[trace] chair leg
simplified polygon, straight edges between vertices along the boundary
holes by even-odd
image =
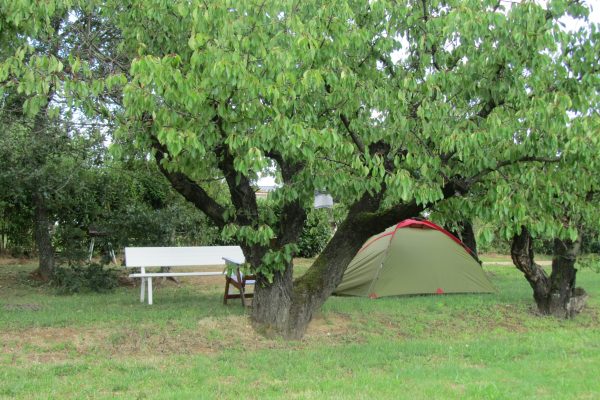
[[[242,305],[245,309],[246,306],[245,295],[244,285],[242,283],[240,286],[240,294]]]
[[[141,277],[141,285],[140,302],[142,302],[143,303],[145,299],[145,289],[146,278]]]

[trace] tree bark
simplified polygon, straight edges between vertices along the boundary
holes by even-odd
[[[54,251],[51,238],[50,229],[51,223],[45,201],[42,194],[37,191],[33,194],[34,218],[35,218],[34,225],[35,239],[38,252],[39,263],[38,268],[34,273],[36,275],[42,280],[47,281],[51,278],[55,265]]]
[[[333,237],[315,262],[303,277],[293,283],[292,276],[292,265],[287,266],[290,270],[276,276],[272,284],[264,280],[257,282],[253,303],[252,322],[257,331],[274,335],[279,335],[287,339],[298,339],[303,336],[314,311],[318,308],[331,293],[339,282],[344,270],[360,247],[366,238],[357,233],[357,229],[366,225],[358,224],[356,219],[360,212],[376,210],[380,202],[370,196],[366,195],[350,208],[349,216],[340,226]]]
[[[580,236],[576,241],[556,239],[554,241],[554,253],[552,263],[551,285],[548,302],[549,314],[562,318],[572,318],[584,308],[588,297],[585,291],[581,288],[576,288],[576,276],[577,270],[574,266],[579,252],[581,241]]]
[[[43,192],[46,182],[37,179],[33,182],[32,189],[32,202],[34,214],[34,236],[38,252],[38,258],[39,260],[38,269],[32,273],[42,280],[47,281],[51,278],[55,265],[54,249],[52,245],[52,240],[50,232],[51,222],[48,208],[48,204]],[[51,87],[46,103],[35,117],[33,128],[33,141],[32,146],[36,146],[39,151],[37,155],[32,161],[32,167],[41,169],[48,161],[48,154],[44,148],[53,142],[49,139],[53,133],[49,130],[49,122],[47,113],[49,105],[52,100],[55,90]],[[55,47],[52,54],[56,54],[57,50]],[[54,20],[53,25],[60,24]]]
[[[518,235],[514,236],[511,247],[511,256],[516,267],[523,273],[533,290],[533,296],[539,312],[543,315],[551,315],[561,318],[571,318],[581,311],[585,305],[588,296],[582,288],[575,288],[576,269],[574,267],[580,244],[580,239],[575,241],[555,239],[554,255],[552,265],[552,272],[549,277],[542,267],[534,262],[533,241],[531,236],[526,228],[522,226],[522,232]]]
[[[474,232],[472,223],[468,220],[463,220],[461,224],[460,238],[464,245],[468,247],[471,251],[471,255],[481,264],[481,262],[478,257],[477,247],[475,234]]]
[[[478,257],[477,250],[476,239],[471,221],[467,220],[465,220],[458,222],[456,229],[451,225],[447,225],[443,228],[445,229],[460,240],[470,251],[471,256],[479,263],[482,264]]]
[[[258,274],[252,304],[252,313],[251,318],[254,329],[258,332],[266,336],[271,337],[279,335],[284,332],[289,320],[289,312],[292,300],[293,278],[293,270],[292,261],[286,264],[284,271],[275,273],[273,281],[269,282],[263,275]]]
[[[521,233],[513,237],[511,248],[511,257],[515,266],[523,273],[533,290],[534,299],[539,310],[543,314],[548,314],[547,298],[550,286],[550,279],[542,267],[534,262],[533,240],[528,230],[524,227],[522,227]]]
[[[379,231],[371,232],[372,229],[358,229],[358,221],[349,218],[341,224],[336,233],[308,271],[300,278],[294,282],[294,287],[288,322],[282,333],[287,339],[300,339],[305,333],[315,311],[317,311],[332,293],[341,281],[345,270],[365,241],[371,236]],[[369,218],[365,218],[363,228],[366,228],[369,223]]]

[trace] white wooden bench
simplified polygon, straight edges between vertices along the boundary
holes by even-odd
[[[225,269],[214,271],[162,272],[147,272],[146,268],[158,267],[183,268],[189,268],[205,266],[225,266],[225,258],[230,263],[238,266],[246,262],[240,246],[212,246],[208,247],[125,247],[125,267],[130,268],[140,268],[140,273],[131,273],[128,277],[141,278],[140,302],[144,302],[145,294],[147,286],[147,301],[149,305],[153,304],[152,283],[152,278],[163,277],[208,276],[226,276]]]

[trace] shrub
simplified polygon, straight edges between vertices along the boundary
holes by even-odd
[[[578,269],[589,269],[597,273],[600,273],[600,255],[591,253],[587,254],[578,257],[576,265]]]
[[[72,294],[86,291],[101,292],[109,291],[118,286],[118,274],[116,270],[105,268],[102,264],[91,263],[90,264],[80,265],[77,264],[65,266],[57,266],[54,271],[52,279],[52,284],[58,288],[59,292],[66,294]]]
[[[303,229],[298,245],[299,249],[298,256],[308,258],[314,257],[320,253],[328,242],[332,234],[332,230],[330,224],[330,216],[327,209],[320,209],[316,210],[312,210],[309,214]]]

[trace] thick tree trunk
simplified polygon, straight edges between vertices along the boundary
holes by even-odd
[[[463,243],[466,246],[470,249],[475,259],[479,262],[477,248],[476,239],[472,223],[468,220],[464,220],[461,224],[461,229],[460,236]]]
[[[252,304],[252,323],[255,330],[266,336],[270,337],[279,335],[285,331],[289,318],[289,314],[292,298],[293,276],[293,267],[291,262],[286,265],[285,271],[276,273],[271,284],[263,275],[257,275],[257,279]]]
[[[355,218],[349,217],[339,228],[334,236],[309,270],[299,281],[293,282],[292,273],[293,269],[291,263],[283,273],[276,274],[272,283],[259,276],[253,301],[252,322],[257,331],[273,335],[278,335],[290,339],[298,339],[302,337],[311,318],[314,310],[320,306],[338,284],[345,269],[366,238],[359,234],[357,228],[365,224],[356,224]],[[371,209],[376,208],[376,204],[371,204],[370,198],[365,197],[362,202],[358,202],[352,209]]]
[[[38,268],[34,273],[36,276],[45,281],[49,280],[54,270],[55,260],[50,231],[50,220],[45,201],[42,194],[36,191],[33,196],[34,214],[35,219],[34,223],[35,239],[38,252],[39,263]]]
[[[272,284],[257,285],[253,305],[252,319],[254,327],[259,331],[281,336],[287,339],[300,339],[304,334],[313,315],[333,292],[341,280],[346,268],[360,248],[368,238],[400,220],[418,215],[422,208],[414,203],[406,204],[384,213],[377,213],[380,199],[366,195],[349,209],[349,216],[339,227],[335,234],[309,270],[292,284],[291,269],[284,274],[277,276]]]
[[[574,266],[579,252],[581,240],[577,241],[554,239],[554,253],[552,264],[551,285],[547,303],[549,314],[562,318],[572,318],[584,308],[588,297],[585,291],[581,288],[576,288],[576,276],[577,270]]]
[[[526,228],[522,227],[521,233],[513,237],[511,248],[511,255],[514,265],[523,273],[533,290],[534,299],[541,313],[548,314],[547,297],[550,289],[550,279],[542,267],[534,262],[533,240],[530,234]]]
[[[532,239],[527,229],[523,226],[521,233],[513,238],[511,249],[511,256],[516,267],[522,272],[532,288],[535,301],[539,312],[544,315],[551,315],[561,318],[571,318],[583,309],[588,296],[583,289],[575,287],[576,270],[574,266],[579,249],[579,240],[575,242],[555,239],[555,252],[552,265],[552,272],[549,277],[542,267],[534,262],[534,256]]]
[[[322,305],[333,292],[342,279],[345,270],[365,241],[380,230],[373,232],[363,229],[358,229],[353,220],[346,220],[338,229],[335,235],[305,275],[295,281],[289,319],[284,332],[285,337],[291,339],[300,339],[304,334],[313,315]],[[367,226],[368,221],[364,221]]]
[[[332,239],[305,275],[296,281],[292,281],[292,264],[289,265],[285,272],[276,275],[272,283],[268,283],[265,278],[259,277],[255,290],[253,302],[252,319],[253,325],[257,331],[270,336],[278,335],[288,339],[299,339],[303,336],[315,310],[319,308],[330,295],[340,282],[345,269],[368,236],[357,231],[350,218],[340,226]]]
[[[33,192],[32,197],[32,202],[34,214],[34,237],[38,251],[38,256],[39,262],[37,270],[32,273],[41,280],[47,281],[51,278],[55,265],[54,249],[52,243],[50,230],[51,226],[47,201],[43,194],[43,188],[47,183],[41,180],[36,180],[32,187]],[[36,156],[32,161],[32,167],[37,168],[42,168],[48,161],[48,154],[44,148],[53,143],[51,139],[53,133],[49,129],[50,125],[47,113],[50,102],[51,103],[54,93],[54,89],[52,85],[46,98],[47,102],[35,116],[33,130],[33,141],[32,146],[38,149]],[[60,25],[60,18],[54,18],[52,23],[57,31]],[[51,50],[50,54],[57,56],[58,50],[57,46],[58,42],[55,43]]]

